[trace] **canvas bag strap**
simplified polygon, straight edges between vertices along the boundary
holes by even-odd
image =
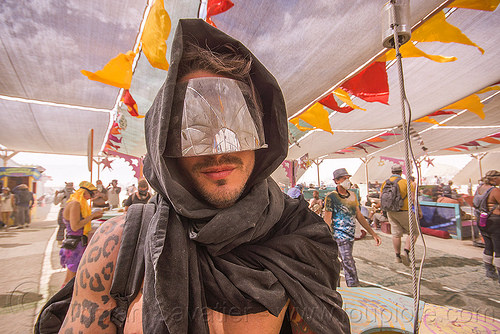
[[[114,271],[114,275],[110,291],[110,295],[115,299],[117,305],[111,312],[111,320],[117,327],[117,333],[123,333],[123,329],[125,322],[129,305],[133,301],[140,291],[144,277],[144,241],[148,226],[154,213],[156,208],[154,204],[149,203],[147,204],[133,204],[128,209],[120,247],[116,264]]]

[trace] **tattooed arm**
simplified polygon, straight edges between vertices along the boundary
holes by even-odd
[[[111,298],[109,292],[111,285],[125,220],[125,214],[107,221],[98,229],[92,238],[83,255],[76,274],[73,296],[67,315],[61,328],[60,333],[66,334],[87,333],[116,333],[116,327],[110,320],[110,312],[116,305],[115,299]]]

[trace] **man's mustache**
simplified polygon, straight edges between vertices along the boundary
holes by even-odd
[[[193,172],[198,172],[203,169],[207,168],[214,167],[225,164],[232,164],[236,165],[240,167],[243,166],[243,162],[239,157],[232,155],[224,155],[219,157],[217,156],[208,156],[204,157],[203,161],[200,162],[195,164],[192,169]]]

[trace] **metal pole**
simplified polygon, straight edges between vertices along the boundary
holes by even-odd
[[[320,188],[320,176],[319,163],[316,163],[317,162],[313,160],[314,163],[316,164],[317,168],[317,174],[318,188]]]

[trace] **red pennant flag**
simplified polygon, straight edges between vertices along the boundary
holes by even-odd
[[[109,134],[108,137],[108,139],[112,141],[117,143],[121,143],[122,139],[123,138],[119,138],[111,134]]]
[[[125,89],[123,94],[121,100],[127,107],[127,109],[130,115],[134,117],[140,118],[144,118],[146,116],[140,115],[139,115],[137,106],[136,102],[131,95],[128,89]]]
[[[360,144],[356,144],[358,145],[353,145],[353,147],[361,149],[365,151],[365,153],[369,153],[368,152],[365,147],[364,147]]]
[[[428,115],[429,117],[433,116],[446,115],[456,114],[456,113],[452,111],[443,110],[439,110],[435,112]]]
[[[379,102],[384,104],[388,104],[389,93],[389,89],[386,68],[386,63],[382,62],[376,61],[369,66],[354,77],[348,80],[348,81],[341,85],[341,88],[353,95],[358,97],[368,102]]]
[[[110,141],[108,139],[107,145],[108,145],[117,150],[118,148],[119,150],[120,146],[114,144]]]
[[[211,20],[211,17],[218,14],[222,13],[228,10],[234,6],[234,2],[233,4],[230,0],[208,0],[207,7],[207,13],[206,22],[210,24],[215,27],[216,27],[215,23]]]
[[[335,111],[342,113],[348,113],[354,109],[350,106],[340,107],[338,104],[333,94],[331,94],[319,101],[318,102],[323,105]]]

